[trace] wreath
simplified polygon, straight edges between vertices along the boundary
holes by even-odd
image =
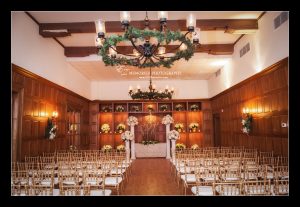
[[[102,47],[99,51],[99,55],[101,55],[102,59],[106,66],[108,65],[112,66],[119,65],[126,65],[137,66],[141,68],[152,67],[159,67],[161,66],[169,68],[172,66],[173,62],[182,58],[189,60],[193,56],[194,52],[193,45],[189,39],[183,34],[179,31],[174,32],[174,31],[167,30],[165,34],[159,31],[147,30],[140,30],[133,27],[129,26],[126,32],[122,35],[112,35],[106,39]],[[118,45],[116,44],[123,41],[130,41],[132,38],[134,42],[138,39],[144,40],[147,37],[156,37],[159,43],[164,43],[168,44],[173,41],[179,41],[186,45],[188,48],[182,51],[177,51],[174,56],[164,59],[160,59],[159,61],[155,62],[150,61],[143,64],[144,65],[139,65],[136,59],[128,59],[124,57],[120,57],[112,58],[108,55],[109,47]]]

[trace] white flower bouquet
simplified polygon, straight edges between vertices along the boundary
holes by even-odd
[[[251,130],[252,124],[252,119],[253,119],[251,114],[247,113],[244,118],[243,118],[241,122],[242,124],[242,132],[246,134],[249,134]]]
[[[102,151],[107,152],[111,151],[112,150],[112,146],[110,145],[105,145],[102,147]]]
[[[125,130],[126,126],[123,124],[121,123],[117,125],[117,131],[121,133]]]
[[[110,131],[110,126],[107,124],[103,124],[101,127],[102,132],[107,133]]]
[[[121,105],[117,105],[116,107],[116,111],[119,112],[124,112],[125,110],[125,108]]]
[[[200,148],[199,147],[197,144],[195,144],[191,146],[191,149],[195,150]]]
[[[177,125],[176,123],[174,127],[175,129],[176,130],[180,132],[183,130],[184,126],[182,123],[177,123]]]
[[[176,145],[176,149],[186,149],[186,146],[182,143],[177,143]]]
[[[174,122],[174,119],[172,117],[172,115],[171,117],[168,113],[168,115],[164,116],[162,120],[162,124],[166,124],[164,125],[170,124]]]
[[[133,140],[134,136],[133,133],[132,133],[129,131],[125,131],[125,132],[121,134],[121,138],[123,141],[132,140]]]
[[[130,126],[133,125],[137,125],[138,123],[138,119],[137,118],[133,116],[129,116],[127,120],[127,124]]]
[[[190,111],[195,111],[199,110],[199,105],[195,104],[193,104],[194,105],[191,105],[190,109],[192,110]]]
[[[190,123],[189,125],[189,129],[197,129],[199,126],[199,124],[197,123]]]
[[[171,130],[168,134],[168,138],[171,140],[176,140],[180,139],[180,135],[178,131],[174,130]]]
[[[125,146],[121,144],[122,145],[118,145],[117,147],[117,151],[125,151]]]

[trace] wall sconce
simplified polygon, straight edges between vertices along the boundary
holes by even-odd
[[[243,114],[248,114],[250,112],[249,108],[243,108]]]
[[[40,117],[48,117],[48,113],[46,112],[40,112]]]
[[[58,112],[57,111],[53,111],[52,113],[52,117],[55,118],[59,117],[58,116]]]

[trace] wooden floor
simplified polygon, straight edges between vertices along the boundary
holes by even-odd
[[[128,181],[125,185],[122,195],[181,195],[180,190],[176,183],[174,179],[174,174],[172,177],[171,173],[169,160],[162,158],[142,158],[134,160],[132,168],[132,173]]]

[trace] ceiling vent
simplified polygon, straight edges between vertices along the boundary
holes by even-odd
[[[281,12],[274,20],[274,29],[276,29],[281,25],[288,20],[288,12]]]
[[[218,77],[221,73],[221,69],[219,69],[219,70],[215,72],[215,77]]]
[[[250,51],[250,44],[248,43],[240,49],[240,57],[241,57],[249,51]]]

